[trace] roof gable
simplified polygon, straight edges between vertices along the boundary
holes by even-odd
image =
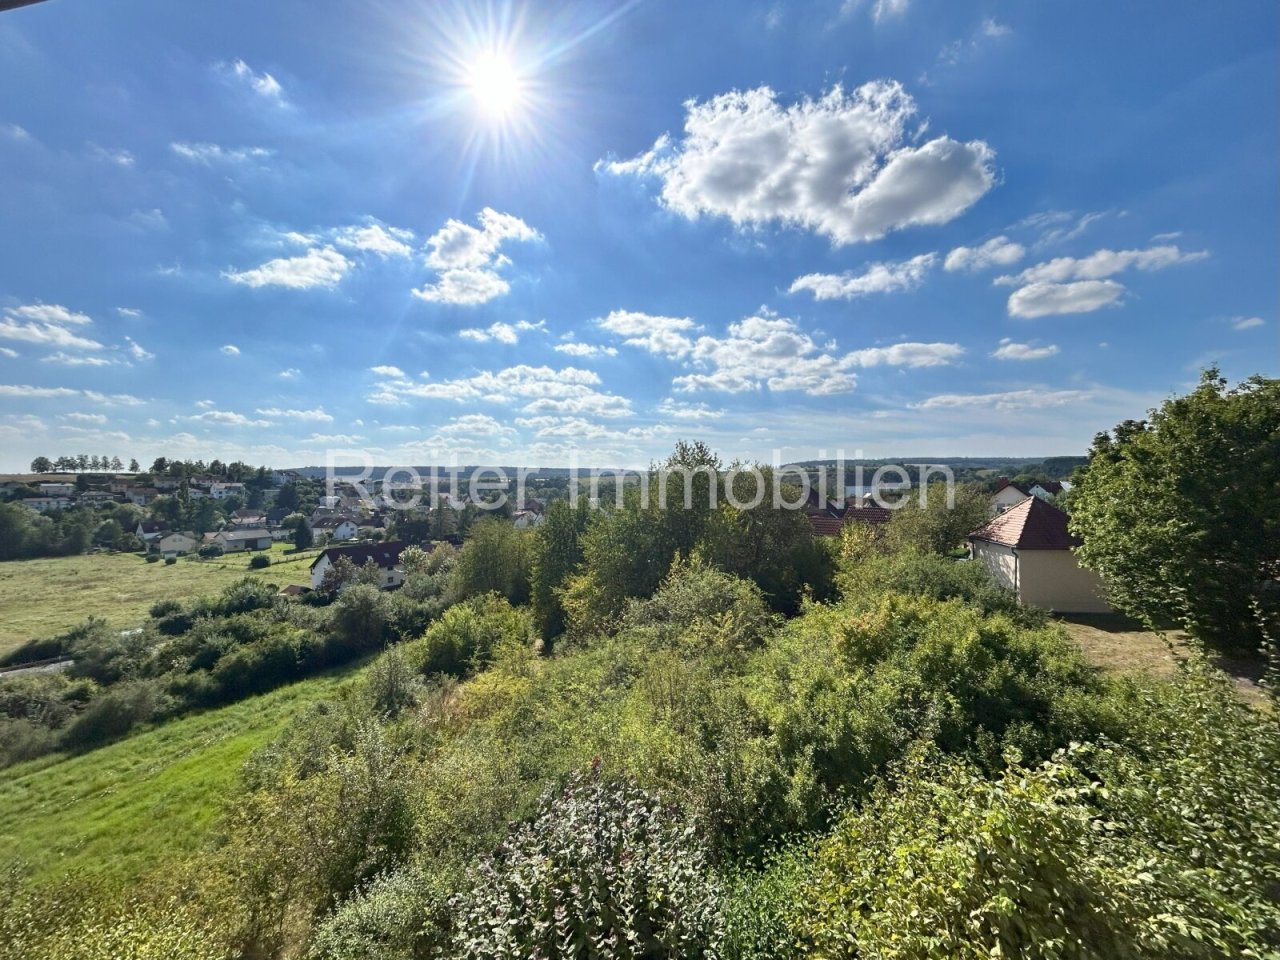
[[[398,564],[401,554],[408,544],[398,541],[327,548],[310,565],[311,570],[327,556],[330,563],[335,563],[344,556],[357,566],[361,566],[371,559],[382,569],[389,569]]]
[[[981,540],[1019,549],[1067,550],[1080,545],[1082,541],[1068,532],[1068,514],[1039,497],[1030,497],[1002,513],[969,535],[969,540]]]

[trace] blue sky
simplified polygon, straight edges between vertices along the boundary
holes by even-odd
[[[1280,8],[1268,1],[1223,4],[894,0],[733,3],[221,3],[208,5],[53,0],[0,16],[0,468],[21,468],[37,454],[223,457],[282,465],[323,463],[327,450],[366,451],[379,463],[517,463],[642,465],[683,437],[704,437],[728,457],[801,459],[825,455],[1048,455],[1083,452],[1093,435],[1185,388],[1213,361],[1232,377],[1277,373],[1280,240],[1277,126]]]

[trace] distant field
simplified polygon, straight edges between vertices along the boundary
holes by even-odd
[[[265,570],[249,571],[247,555],[239,554],[208,562],[184,557],[175,564],[148,563],[134,554],[98,554],[0,563],[0,654],[32,638],[52,635],[66,630],[92,615],[105,618],[111,625],[124,629],[140,623],[153,603],[168,598],[183,600],[219,591],[248,573],[279,585],[308,583],[308,567],[319,551],[311,550],[292,555],[290,544],[275,544],[270,552],[274,564]]]
[[[18,859],[33,868],[32,882],[50,881],[72,870],[101,875],[125,882],[168,860],[188,854],[204,844],[248,754],[278,733],[290,718],[311,703],[328,698],[360,672],[358,667],[350,667],[215,710],[178,720],[80,756],[44,758],[0,771],[0,863]]]

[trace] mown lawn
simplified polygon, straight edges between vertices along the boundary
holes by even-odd
[[[134,554],[90,554],[81,556],[0,562],[0,655],[34,637],[51,636],[71,628],[91,615],[105,618],[111,626],[126,629],[142,621],[153,603],[165,598],[187,599],[221,591],[225,586],[249,574],[283,586],[291,583],[308,584],[308,567],[319,551],[311,549],[295,555],[290,544],[278,543],[271,550],[272,567],[250,571],[248,555],[238,554],[210,561],[182,557],[176,564],[148,563]]]
[[[0,771],[0,868],[15,860],[32,868],[31,882],[51,881],[71,871],[105,876],[124,883],[169,860],[186,855],[204,844],[248,754],[277,734],[292,716],[312,703],[332,696],[361,670],[352,666],[222,708],[176,720],[83,755],[47,757]]]

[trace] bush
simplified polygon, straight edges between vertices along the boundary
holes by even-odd
[[[452,916],[448,899],[461,878],[440,871],[437,863],[428,867],[419,866],[407,868],[378,877],[355,893],[320,924],[312,940],[308,956],[314,960],[396,960],[443,955],[448,946]]]
[[[271,560],[269,556],[265,554],[257,554],[249,559],[249,569],[263,569],[271,566]]]
[[[152,553],[147,555],[145,559],[147,563],[158,563],[161,559],[160,555]]]
[[[533,643],[533,631],[531,619],[526,608],[514,608],[501,596],[490,594],[451,606],[424,634],[424,651],[419,668],[424,674],[443,673],[458,677],[485,666],[500,646],[509,643],[527,647]]]
[[[157,681],[138,680],[118,682],[95,698],[63,732],[61,742],[64,747],[75,750],[91,748],[123,736],[135,727],[152,719],[170,705]]]
[[[182,608],[181,602],[171,598],[158,601],[149,608],[149,615],[154,619],[161,620],[173,614],[181,612]]]
[[[164,563],[167,565],[173,565],[177,563],[177,558],[178,557],[174,556],[164,558]]]
[[[224,555],[224,549],[221,545],[215,544],[208,544],[201,547],[197,550],[197,555],[203,559],[212,559],[220,557]]]
[[[533,820],[515,827],[498,851],[475,869],[454,905],[456,920],[455,949],[459,958],[528,957],[589,958],[602,957],[703,958],[719,957],[722,936],[721,893],[695,827],[649,794],[626,782],[609,782],[594,774],[572,778],[563,789],[547,791]]]
[[[388,638],[388,602],[385,594],[377,587],[366,584],[353,584],[340,593],[332,608],[331,629],[336,656],[348,660],[349,656],[383,648]]]

